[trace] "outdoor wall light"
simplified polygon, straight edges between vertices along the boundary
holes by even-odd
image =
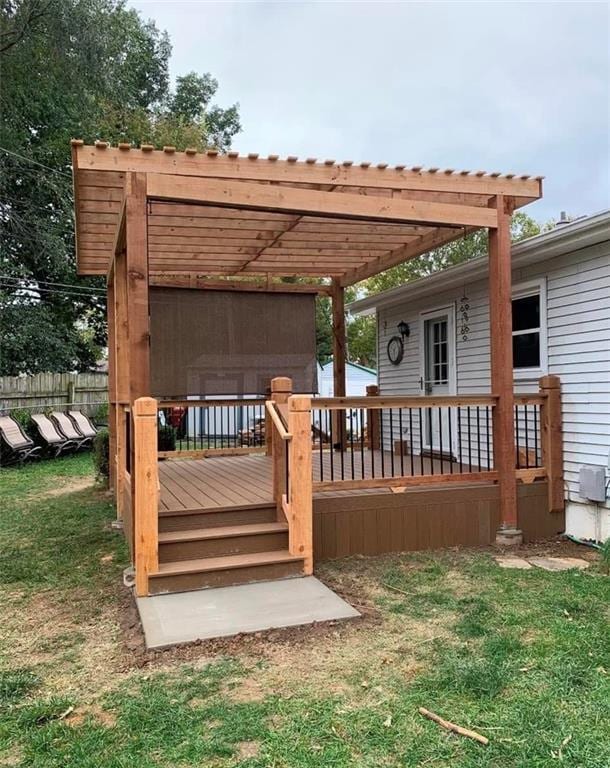
[[[407,322],[401,321],[398,325],[398,329],[400,334],[402,338],[409,337],[410,333],[410,328]]]

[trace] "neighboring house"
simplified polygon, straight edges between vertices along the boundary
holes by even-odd
[[[553,373],[561,379],[563,423],[566,533],[598,541],[610,537],[610,505],[607,493],[610,462],[610,210],[558,226],[513,246],[513,343],[515,392],[536,392],[540,376]],[[487,258],[480,258],[399,287],[355,302],[348,309],[355,314],[377,312],[378,334],[378,380],[381,395],[483,394],[490,391],[490,344]],[[579,475],[582,466],[605,467],[605,501],[583,498]],[[399,322],[409,326],[409,335],[403,334],[404,353],[400,362],[391,363],[389,344],[392,337],[400,337]]]
[[[346,362],[346,396],[362,396],[366,395],[366,386],[377,384],[377,373],[374,369],[368,368],[352,362]],[[332,357],[326,364],[318,366],[318,379],[319,395],[322,397],[330,397],[334,396],[333,389],[333,362]]]

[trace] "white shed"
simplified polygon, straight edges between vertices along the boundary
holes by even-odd
[[[366,386],[377,384],[377,372],[373,369],[365,367],[355,363],[346,361],[346,396],[362,396],[366,395]],[[322,397],[333,397],[333,362],[332,357],[327,363],[318,367],[318,379],[319,395]]]

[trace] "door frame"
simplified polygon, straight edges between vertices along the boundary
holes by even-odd
[[[419,312],[419,364],[421,396],[428,396],[425,392],[426,370],[426,356],[425,321],[446,314],[447,318],[448,364],[448,395],[453,396],[457,394],[457,351],[456,326],[456,302],[451,302]],[[451,443],[451,451],[455,456],[456,444],[456,437],[454,433]],[[422,435],[422,443],[426,450],[432,450],[432,445],[426,445]]]

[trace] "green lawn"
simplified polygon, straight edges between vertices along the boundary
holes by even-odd
[[[153,654],[138,649],[128,628],[129,602],[120,580],[127,553],[121,536],[111,528],[113,506],[94,480],[89,456],[79,456],[0,472],[0,765],[58,768],[314,767],[381,766],[475,768],[535,768],[543,766],[606,768],[610,765],[610,581],[595,561],[587,572],[506,571],[496,567],[489,552],[451,552],[352,559],[322,566],[318,575],[365,610],[363,621],[281,632]],[[489,747],[447,733],[417,713],[420,705],[489,737]]]

